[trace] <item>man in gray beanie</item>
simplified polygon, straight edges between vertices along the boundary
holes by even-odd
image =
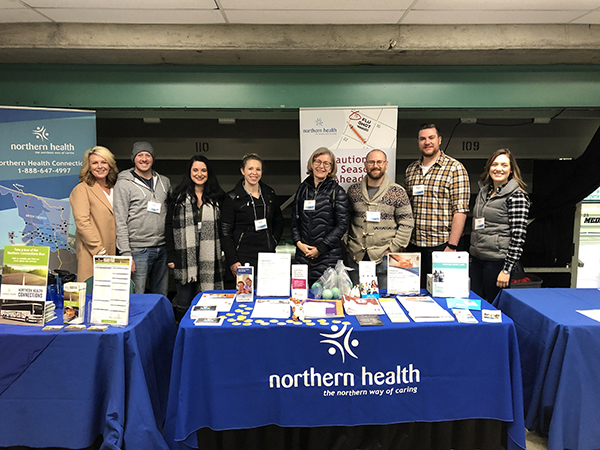
[[[139,141],[134,143],[131,157],[134,167],[119,174],[114,190],[114,203],[113,207],[116,223],[117,247],[122,255],[131,256],[133,260],[132,273],[136,293],[145,293],[147,281],[149,285],[149,292],[166,295],[168,290],[168,276],[165,234],[166,204],[171,188],[170,180],[152,170],[155,152],[150,142]]]

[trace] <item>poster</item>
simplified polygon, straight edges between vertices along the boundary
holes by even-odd
[[[306,165],[309,157],[318,147],[327,147],[335,154],[338,167],[337,176],[338,183],[346,189],[352,184],[360,181],[365,173],[364,161],[366,155],[370,150],[377,149],[384,151],[389,162],[387,173],[391,180],[395,182],[396,164],[397,120],[397,106],[385,106],[387,107],[327,108],[300,108],[300,143],[301,147],[300,164],[300,180],[306,178]]]
[[[41,246],[50,247],[50,270],[61,269],[76,273],[75,246],[75,228],[70,217],[69,194],[78,181],[83,152],[96,144],[96,132],[95,113],[91,111],[37,108],[0,107],[0,224],[0,250],[9,245]]]

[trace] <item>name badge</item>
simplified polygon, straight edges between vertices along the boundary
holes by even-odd
[[[424,195],[424,185],[414,185],[412,189],[413,196],[422,195]]]
[[[160,214],[161,209],[161,203],[157,202],[149,201],[148,204],[147,211]]]
[[[307,211],[311,211],[315,210],[316,204],[316,200],[305,200],[304,203],[304,210]]]
[[[262,230],[267,229],[267,222],[265,217],[264,219],[256,220],[254,221],[255,225],[255,230],[258,231]]]
[[[483,229],[485,226],[485,218],[474,218],[474,229]]]
[[[367,222],[380,222],[380,212],[378,211],[367,211],[366,214],[366,218]]]
[[[202,222],[199,222],[197,227],[198,233],[200,233],[202,228]]]

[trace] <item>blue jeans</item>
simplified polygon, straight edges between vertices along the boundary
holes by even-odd
[[[168,292],[168,279],[167,256],[166,245],[161,246],[132,248],[131,253],[135,266],[135,272],[132,273],[132,279],[135,284],[135,294],[142,294],[146,292],[146,285],[148,280],[149,286],[149,293],[161,294],[166,296]]]

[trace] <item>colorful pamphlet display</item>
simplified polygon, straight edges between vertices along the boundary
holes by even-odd
[[[129,300],[132,258],[129,256],[102,256],[96,255],[94,258],[94,278],[92,300],[91,322],[95,324],[115,326],[127,326],[129,322]]]
[[[469,298],[469,254],[466,252],[433,252],[432,257],[432,278],[430,294],[434,297],[448,297]]]
[[[291,291],[292,289],[291,297],[301,300],[308,299],[308,265],[302,264],[292,264],[291,267]]]
[[[85,319],[86,283],[69,282],[64,285],[64,296],[63,319],[64,324],[79,324],[84,323]]]
[[[43,326],[45,322],[54,317],[54,305],[50,302],[46,303],[46,295],[49,257],[50,251],[49,247],[27,246],[18,246],[6,245],[4,249],[2,276],[2,283],[0,291],[0,323],[13,324],[23,324]]]
[[[290,278],[291,254],[287,253],[258,253],[258,273],[257,296],[262,297],[289,297],[290,293]]]
[[[237,268],[236,285],[236,302],[254,302],[254,267],[250,266],[247,264],[244,266],[240,266]]]
[[[378,283],[376,275],[376,265],[375,261],[359,261],[359,280],[361,297],[366,298],[379,298],[379,294]]]
[[[390,253],[388,256],[387,290],[388,294],[415,295],[419,295],[420,291],[420,267],[421,257],[420,253]]]

